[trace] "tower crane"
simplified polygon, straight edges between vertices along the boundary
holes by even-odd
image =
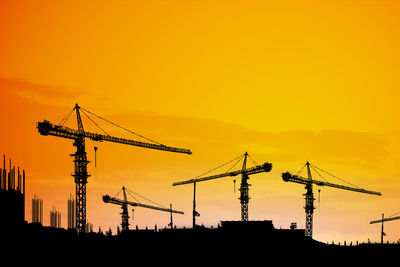
[[[308,178],[305,178],[297,175],[293,175],[288,172],[282,173],[282,179],[286,182],[292,182],[305,185],[306,193],[304,194],[305,198],[305,207],[304,207],[306,215],[305,235],[312,238],[313,228],[313,213],[315,208],[314,205],[313,184],[320,186],[325,186],[330,187],[362,193],[368,194],[379,195],[380,197],[381,193],[379,192],[371,191],[360,188],[353,185],[351,187],[332,183],[325,181],[314,180],[312,177],[310,167],[319,175],[324,179],[319,173],[316,169],[317,169],[343,181],[345,181],[326,172],[319,168],[311,164],[307,161],[303,168],[298,172],[299,174],[304,167],[307,167]]]
[[[74,156],[74,172],[73,176],[76,184],[76,228],[79,233],[84,233],[86,221],[86,188],[87,180],[90,175],[87,172],[87,166],[88,162],[85,149],[85,139],[88,138],[91,140],[100,142],[105,141],[129,145],[151,149],[188,154],[192,153],[189,149],[177,148],[163,145],[120,126],[101,117],[81,107],[77,103],[70,113],[57,125],[55,125],[46,120],[37,123],[38,132],[42,135],[47,136],[49,135],[74,140],[73,144],[76,148],[76,152],[70,156]],[[152,143],[133,140],[115,137],[109,135],[96,123],[89,117],[88,113],[111,124],[145,139]],[[106,134],[104,135],[85,131],[82,121],[81,112]],[[77,124],[78,130],[63,126],[74,111],[76,112]]]
[[[180,214],[184,214],[184,212],[175,210],[172,209],[172,204],[169,209],[167,208],[159,207],[140,203],[129,201],[127,199],[126,192],[126,188],[122,186],[123,195],[123,199],[119,199],[114,197],[110,197],[109,195],[104,195],[102,198],[104,202],[105,203],[109,203],[113,204],[120,205],[122,209],[121,215],[122,219],[121,226],[122,226],[122,230],[129,230],[129,224],[128,205],[130,205],[134,207],[141,207],[160,211],[169,212],[171,213],[171,220],[170,224],[172,229],[172,213]]]
[[[194,188],[193,192],[193,211],[192,215],[193,225],[193,230],[196,226],[196,217],[201,216],[196,210],[196,183],[226,177],[231,177],[236,176],[240,174],[242,175],[241,180],[240,190],[240,195],[239,199],[241,204],[241,221],[248,221],[248,214],[249,192],[249,186],[248,182],[249,176],[255,174],[263,172],[268,172],[272,169],[272,164],[267,162],[261,165],[257,165],[253,167],[249,168],[246,167],[247,157],[251,158],[247,152],[245,154],[238,157],[206,173],[208,173],[217,169],[239,158],[235,165],[243,158],[243,164],[241,170],[228,172],[200,178],[199,177],[204,175],[204,174],[197,177],[193,179],[173,183],[173,186],[188,184],[193,184]],[[231,169],[234,167],[232,165]]]
[[[399,220],[400,218],[400,216],[393,217],[395,214],[389,217],[385,218],[384,219],[384,214],[382,214],[382,219],[378,220],[371,221],[370,224],[381,223],[381,244],[383,244],[383,239],[386,234],[384,232],[384,222],[396,220]]]

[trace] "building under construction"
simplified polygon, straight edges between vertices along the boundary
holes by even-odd
[[[50,212],[50,227],[59,228],[61,228],[61,212],[59,211],[53,206],[52,210]]]
[[[38,198],[38,197],[36,194],[32,200],[32,223],[36,223],[44,225],[43,224],[43,200]]]
[[[0,209],[1,217],[0,224],[4,226],[17,226],[23,224],[25,220],[25,171],[21,172],[19,167],[12,166],[11,158],[9,161],[9,168],[7,172],[6,165],[6,159],[4,154],[3,159],[3,168],[0,168]]]
[[[70,229],[75,229],[75,208],[76,210],[75,204],[75,200],[71,194],[70,197],[67,201],[68,209],[68,219],[67,228]]]

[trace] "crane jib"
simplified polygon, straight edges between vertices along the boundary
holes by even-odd
[[[379,192],[367,190],[360,188],[346,186],[335,184],[328,182],[320,181],[316,180],[312,180],[295,175],[290,174],[289,172],[284,172],[286,173],[282,173],[282,179],[287,182],[292,182],[306,185],[309,184],[315,184],[319,186],[326,186],[341,189],[352,191],[369,194],[378,195],[380,196],[382,194]]]
[[[37,125],[38,130],[41,135],[50,135],[57,136],[69,139],[75,139],[84,137],[89,138],[94,141],[106,141],[124,144],[141,147],[172,152],[188,154],[192,154],[191,149],[186,149],[167,146],[159,144],[155,144],[138,141],[127,139],[110,136],[95,133],[87,132],[82,133],[77,130],[68,127],[55,125],[51,124],[49,121],[45,120],[42,122],[38,122]]]
[[[173,183],[173,186],[194,183],[211,180],[219,178],[237,176],[235,175],[243,174],[250,175],[259,173],[264,172],[269,172],[272,168],[272,164],[267,162],[266,163],[250,168],[243,170],[241,170],[214,175],[211,176],[194,179],[178,182]]]
[[[175,213],[178,214],[184,214],[184,212],[170,209],[166,208],[158,207],[140,203],[138,203],[130,201],[126,201],[115,198],[108,195],[104,195],[102,198],[105,203],[109,203],[119,205],[130,205],[135,207],[139,207],[148,208],[150,209],[162,211]]]
[[[400,219],[400,216],[395,216],[397,217],[391,217],[378,220],[372,221],[371,220],[370,224],[379,223],[385,222],[389,221],[398,220]]]

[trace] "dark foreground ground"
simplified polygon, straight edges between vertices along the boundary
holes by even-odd
[[[348,246],[328,245],[304,236],[304,230],[275,229],[270,221],[261,221],[241,222],[233,221],[231,222],[222,222],[221,227],[212,229],[206,228],[191,229],[133,230],[116,235],[107,235],[96,233],[78,235],[74,230],[57,229],[34,224],[24,224],[17,227],[2,228],[0,241],[3,248],[0,253],[3,258],[12,257],[32,264],[50,261],[53,265],[90,263],[91,266],[99,264],[118,263],[129,263],[139,265],[138,262],[155,263],[186,265],[219,265],[226,266],[231,264],[251,266],[255,265],[272,266],[278,265],[305,264],[322,266],[339,264],[344,266],[390,262],[399,258],[400,254],[400,244],[361,244],[357,246]]]

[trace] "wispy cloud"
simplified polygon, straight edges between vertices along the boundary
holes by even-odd
[[[138,112],[122,115],[114,115],[112,120],[119,121],[130,129],[139,129],[142,134],[163,143],[182,144],[192,148],[194,153],[201,153],[215,159],[216,157],[225,158],[248,150],[259,157],[282,161],[305,160],[320,160],[340,162],[348,161],[353,163],[373,166],[379,164],[389,154],[390,139],[387,135],[364,132],[329,129],[321,131],[301,130],[271,132],[254,130],[238,125],[221,122],[216,120],[171,116],[167,116],[159,114]]]
[[[70,88],[57,85],[44,84],[13,78],[0,77],[0,91],[6,91],[14,95],[25,99],[33,103],[44,105],[51,105],[71,109],[75,103],[82,103],[88,106],[100,106],[102,110],[109,110],[103,107],[111,106],[115,107],[115,104],[111,98],[103,95],[96,94],[96,92],[80,88]]]
[[[17,79],[0,77],[0,90],[4,90],[12,93],[16,95],[37,103],[42,104],[64,106],[74,100],[74,94],[69,89],[64,87],[45,84],[40,84],[22,80]]]
[[[166,145],[191,148],[194,153],[201,159],[219,162],[247,151],[259,158],[271,161],[286,162],[311,160],[342,162],[346,161],[355,164],[361,164],[367,166],[377,166],[389,153],[390,139],[387,135],[335,129],[328,129],[318,132],[305,129],[286,131],[262,131],[250,129],[239,125],[222,122],[217,120],[186,117],[183,113],[180,117],[148,112],[128,111],[118,113],[113,112],[105,115],[106,118],[136,132]],[[72,108],[79,94],[84,94],[83,98],[88,100],[89,109],[97,114],[102,115],[113,108],[119,112],[118,106],[105,96],[91,95],[89,91],[83,92],[58,86],[41,84],[9,78],[0,78],[0,90],[6,90],[16,96],[40,105],[56,105],[60,108],[65,108],[65,115]],[[122,132],[110,125],[101,125],[111,135],[121,136]],[[137,139],[141,138],[127,134],[128,138]],[[87,121],[87,129],[93,126],[91,122]],[[58,119],[64,114],[57,114],[56,118]],[[99,130],[95,126],[92,131]],[[105,109],[105,105],[110,107]]]

